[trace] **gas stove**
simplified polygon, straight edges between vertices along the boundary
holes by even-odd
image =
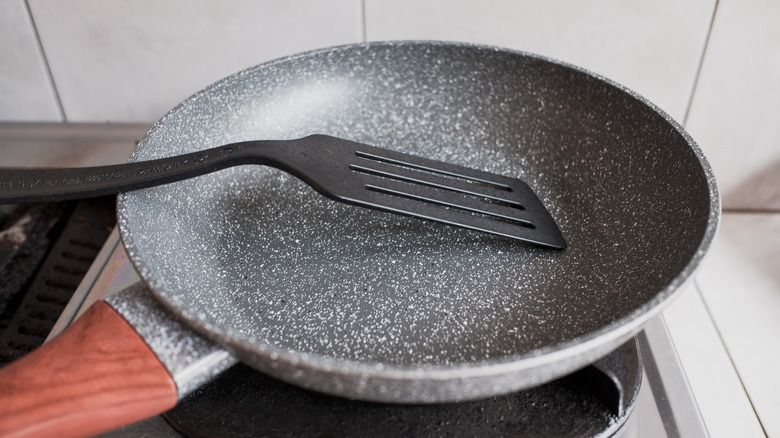
[[[480,401],[431,406],[405,406],[358,402],[312,393],[269,378],[243,365],[237,365],[185,399],[174,409],[160,416],[108,433],[103,436],[254,436],[259,430],[274,436],[362,436],[368,430],[379,436],[440,436],[444,435],[555,436],[708,436],[687,383],[662,317],[656,317],[635,338],[592,366],[565,378],[519,393]],[[117,232],[113,231],[54,327],[50,337],[63,330],[92,304],[140,281],[123,248]]]
[[[683,436],[708,436],[661,315],[650,321],[636,337],[600,361],[565,378],[519,393],[471,402],[421,406],[387,405],[346,400],[310,392],[271,379],[240,364],[235,366],[180,402],[178,406],[165,414],[103,435],[108,436],[255,436],[259,434],[277,436],[364,436],[369,433],[380,436]],[[112,230],[102,246],[91,244],[97,254],[70,298],[50,334],[49,339],[65,328],[92,304],[140,281],[127,257],[116,230]],[[31,137],[43,132],[48,142],[57,140],[42,127],[28,130]],[[3,148],[0,152],[6,158],[9,149]],[[73,142],[73,138],[66,136],[62,141]],[[80,127],[81,132],[89,132],[88,127]],[[105,133],[105,126],[95,128]]]

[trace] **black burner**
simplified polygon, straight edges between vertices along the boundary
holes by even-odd
[[[184,400],[164,416],[183,434],[193,437],[247,437],[262,436],[301,437],[335,436],[342,437],[374,437],[509,436],[548,436],[563,437],[602,436],[614,433],[631,412],[642,379],[641,367],[636,343],[632,340],[602,360],[568,377],[523,392],[471,402],[431,405],[390,405],[342,399],[308,391],[271,379],[243,365],[236,366]],[[603,382],[613,382],[611,386],[604,387]]]
[[[20,205],[8,212],[2,220],[2,231],[0,235],[0,366],[19,358],[43,343],[103,245],[116,222],[115,197],[105,197],[66,203],[55,203]]]

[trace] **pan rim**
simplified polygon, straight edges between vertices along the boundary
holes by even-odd
[[[160,292],[164,287],[159,280],[151,274],[127,225],[131,212],[125,207],[129,194],[120,194],[117,201],[120,235],[133,265],[158,300],[171,312],[185,321],[186,325],[198,333],[216,342],[245,361],[256,363],[260,359],[284,365],[290,365],[316,372],[334,373],[344,376],[367,375],[392,381],[439,380],[473,378],[520,372],[562,362],[573,357],[586,356],[594,360],[608,353],[602,346],[611,345],[617,340],[626,340],[638,332],[644,324],[659,313],[689,282],[705,257],[717,233],[720,217],[720,196],[713,171],[702,150],[685,129],[662,109],[634,91],[604,76],[578,66],[552,58],[528,52],[489,45],[460,42],[413,40],[398,40],[348,44],[312,50],[268,61],[230,75],[204,88],[178,104],[153,125],[130,156],[130,162],[137,159],[147,140],[165,124],[166,120],[196,99],[212,90],[251,72],[280,63],[348,48],[409,45],[450,46],[499,52],[537,59],[585,74],[620,90],[648,107],[661,117],[683,137],[698,161],[709,190],[709,207],[707,223],[698,246],[690,259],[665,287],[630,313],[610,323],[562,342],[514,354],[484,360],[446,364],[387,364],[332,357],[327,355],[294,351],[229,335],[215,325],[199,319],[193,314],[171,302]]]

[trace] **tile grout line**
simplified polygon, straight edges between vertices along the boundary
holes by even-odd
[[[682,123],[683,127],[687,126],[687,123],[693,103],[704,62],[712,33],[719,4],[719,0],[715,0],[715,3],[702,50],[699,60],[689,98],[683,118]]]
[[[703,289],[698,282],[696,278],[694,281],[695,289],[701,300],[704,308],[711,321],[713,326],[720,341],[723,346],[729,361],[736,374],[740,384],[750,404],[750,406],[758,422],[765,437],[769,436],[760,416],[759,416],[753,401],[747,389],[740,373],[729,350],[718,325],[702,292]]]
[[[361,37],[363,43],[367,43],[367,35],[366,12],[366,0],[360,0],[361,16]]]
[[[61,98],[54,79],[53,74],[44,49],[42,43],[38,29],[36,24],[29,4],[29,0],[24,0],[24,3],[28,16],[36,41],[39,52],[46,70],[50,85],[52,89],[57,107],[60,113],[62,123],[67,123],[68,121]]]

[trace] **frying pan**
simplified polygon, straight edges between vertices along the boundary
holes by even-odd
[[[341,46],[283,58],[237,73],[192,96],[163,117],[140,142],[130,160],[149,160],[244,140],[296,138],[321,133],[520,178],[532,188],[553,216],[570,247],[563,251],[548,250],[475,232],[330,202],[296,179],[273,168],[242,166],[170,185],[121,194],[118,200],[119,228],[130,259],[160,304],[184,324],[258,370],[300,386],[340,396],[387,402],[424,403],[473,399],[518,390],[548,381],[592,362],[629,339],[678,292],[695,271],[714,237],[720,210],[715,178],[699,147],[677,123],[648,101],[612,81],[576,67],[535,55],[485,46],[432,42],[392,42]]]

